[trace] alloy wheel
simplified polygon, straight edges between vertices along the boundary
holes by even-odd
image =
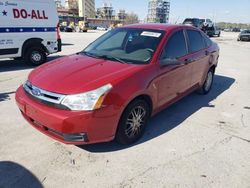
[[[207,79],[206,79],[204,87],[205,91],[209,91],[212,85],[213,79],[213,72],[211,71],[210,70],[207,76]]]
[[[126,126],[125,133],[129,138],[137,136],[141,132],[141,128],[145,122],[146,112],[145,108],[141,106],[138,106],[131,110],[131,111],[128,117],[126,122]]]

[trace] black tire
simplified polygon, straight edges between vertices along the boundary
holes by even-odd
[[[148,103],[143,100],[135,100],[129,104],[123,113],[119,123],[118,128],[116,135],[116,141],[121,144],[124,145],[129,145],[134,143],[140,139],[144,133],[149,119],[150,117],[150,108],[148,104]],[[137,112],[137,114],[141,114],[141,117],[143,114],[143,117],[136,120],[135,116],[134,112]],[[137,118],[139,117],[138,115]]]
[[[24,60],[28,65],[37,66],[38,66],[46,62],[47,57],[45,51],[40,47],[33,47],[29,48],[26,52],[24,56]]]
[[[199,88],[198,93],[203,94],[201,95],[205,95],[207,94],[211,91],[214,79],[214,69],[210,69],[208,72],[206,79],[204,83],[200,89]]]
[[[221,33],[220,34],[219,32],[218,37],[220,37]]]

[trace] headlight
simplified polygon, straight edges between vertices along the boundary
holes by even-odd
[[[73,95],[69,95],[65,97],[61,103],[61,104],[66,106],[70,109],[74,111],[89,111],[97,109],[99,109],[101,106],[107,93],[112,89],[112,85],[111,84],[107,84],[107,85],[101,87],[95,90],[84,93]]]

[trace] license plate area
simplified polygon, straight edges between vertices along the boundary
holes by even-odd
[[[24,114],[26,110],[25,106],[26,105],[18,102],[17,103],[17,104],[20,110],[21,110]]]
[[[26,105],[26,112],[27,116],[28,116],[32,118],[34,118],[38,112],[29,105]]]

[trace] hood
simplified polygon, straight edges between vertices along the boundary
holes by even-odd
[[[98,59],[90,57],[83,55],[73,55],[60,58],[55,60],[49,63],[43,65],[39,67],[32,71],[28,78],[31,83],[35,86],[48,91],[57,93],[62,94],[75,94],[80,93],[98,88],[106,84],[110,83],[114,85],[120,80],[133,74],[143,67],[139,65],[123,64],[116,62],[102,59]]]

